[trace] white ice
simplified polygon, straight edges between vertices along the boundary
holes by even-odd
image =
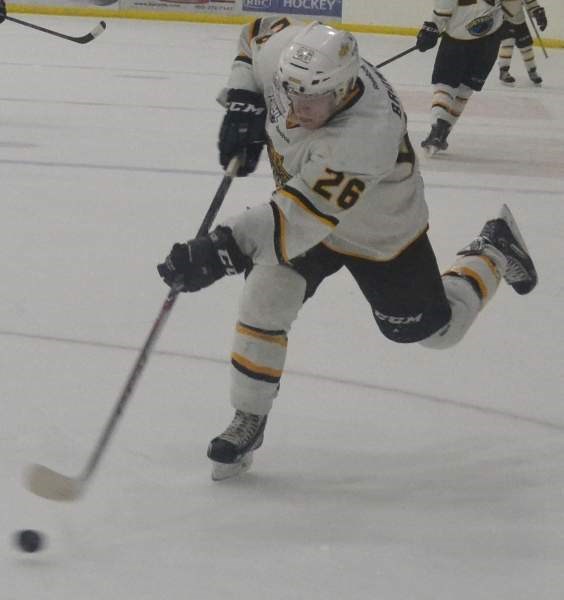
[[[230,278],[201,293],[180,298],[84,499],[74,504],[58,504],[32,496],[20,483],[27,463],[38,462],[72,476],[80,471],[107,419],[167,293],[154,268],[174,243],[195,234],[222,175],[216,158],[216,137],[223,110],[213,101],[229,70],[239,27],[109,19],[106,33],[84,47],[9,23],[2,24],[0,123],[2,290],[0,305],[0,477],[2,482],[0,596],[4,600],[248,599],[253,600],[561,600],[564,594],[564,401],[563,397],[564,51],[551,49],[548,61],[535,52],[545,84],[539,90],[529,83],[519,56],[514,56],[515,89],[500,86],[495,69],[483,93],[473,97],[451,137],[449,153],[431,160],[421,156],[431,214],[431,237],[443,269],[505,201],[511,206],[537,263],[541,283],[533,294],[521,298],[504,284],[461,345],[444,353],[391,344],[381,336],[359,291],[343,273],[326,282],[304,309],[291,335],[286,375],[252,472],[237,480],[213,484],[205,452],[208,441],[230,422],[228,359],[241,279]],[[411,54],[382,69],[404,99],[416,148],[429,128],[433,52]],[[272,185],[266,158],[255,175],[235,182],[222,210],[222,216],[268,200]],[[360,34],[364,55],[376,64],[412,45],[413,38]],[[36,555],[22,555],[10,543],[13,530],[35,527],[47,535],[48,547]],[[93,27],[97,19],[28,16],[30,21],[79,36]]]

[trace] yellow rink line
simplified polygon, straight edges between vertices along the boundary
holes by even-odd
[[[8,7],[10,13],[19,13],[62,16],[74,16],[135,19],[220,24],[245,24],[255,19],[259,15],[239,16],[232,16],[190,12],[178,12],[110,9],[96,8],[62,7],[53,7],[33,5],[14,4],[10,3]],[[334,27],[360,33],[373,33],[377,34],[415,36],[419,28],[381,25],[371,25],[350,23],[330,22]],[[557,39],[543,38],[543,46],[553,48],[564,48],[564,40]],[[535,39],[535,45],[539,46],[539,42]]]

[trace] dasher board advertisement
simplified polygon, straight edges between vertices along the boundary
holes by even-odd
[[[242,7],[243,13],[249,12],[258,13],[273,13],[315,18],[325,18],[338,21],[342,19],[342,0],[242,0]]]
[[[123,9],[159,11],[184,12],[198,13],[212,15],[238,15],[242,11],[240,10],[241,0],[120,0],[119,7]]]

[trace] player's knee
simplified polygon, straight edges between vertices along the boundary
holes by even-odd
[[[443,276],[444,287],[451,309],[451,318],[446,324],[433,334],[420,342],[423,347],[439,350],[450,348],[460,342],[472,324],[481,308],[482,302],[470,282],[463,278],[451,275]]]
[[[273,266],[255,265],[246,280],[240,304],[239,315],[239,321],[260,329],[289,331],[303,303],[307,283],[303,277],[288,267],[277,265]]]
[[[418,342],[428,337],[443,327],[450,319],[450,307],[446,301],[437,304],[434,308],[424,310],[418,313],[408,314],[386,314],[374,308],[373,313],[380,330],[385,337],[390,340],[399,343],[411,343]]]
[[[533,45],[533,40],[530,34],[526,33],[516,39],[516,44],[517,48],[521,49],[529,47]]]

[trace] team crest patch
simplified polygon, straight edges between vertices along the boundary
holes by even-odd
[[[351,47],[349,43],[345,42],[341,46],[339,53],[339,58],[343,58],[349,55],[351,51]]]
[[[492,28],[494,23],[494,19],[492,15],[486,15],[477,18],[473,20],[466,25],[466,28],[469,34],[475,37],[482,37],[488,33]]]

